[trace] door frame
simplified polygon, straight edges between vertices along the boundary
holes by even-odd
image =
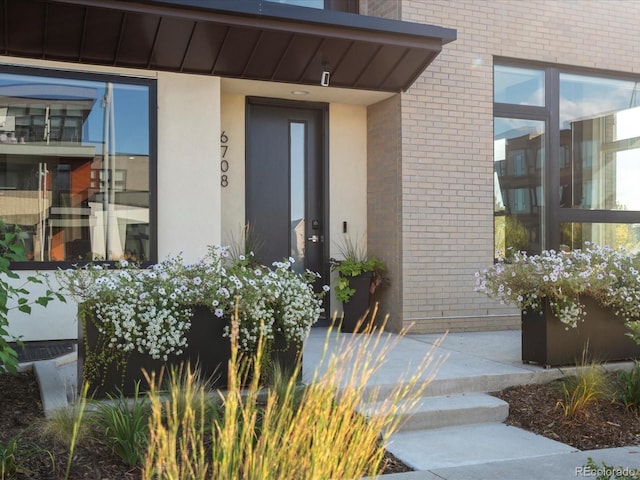
[[[329,104],[322,102],[312,102],[252,96],[247,96],[245,103],[245,179],[250,166],[247,160],[252,153],[249,138],[249,132],[251,120],[250,115],[250,105],[268,106],[291,109],[318,110],[322,117],[321,123],[322,135],[321,145],[322,151],[321,159],[323,180],[322,185],[323,207],[322,205],[323,223],[322,234],[324,238],[321,248],[322,254],[322,271],[318,272],[322,277],[326,285],[330,285],[331,275],[329,259],[330,255],[330,221],[329,156]],[[325,315],[326,321],[330,320],[329,301],[329,295],[325,295],[324,299]],[[245,204],[247,201],[247,193],[245,188]]]

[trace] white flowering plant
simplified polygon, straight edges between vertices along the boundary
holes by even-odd
[[[192,303],[208,306],[217,318],[228,318],[238,310],[238,345],[242,351],[251,353],[256,351],[258,339],[261,335],[268,343],[273,341],[276,331],[283,335],[286,341],[298,344],[304,341],[308,335],[310,327],[315,323],[323,311],[322,296],[328,291],[328,287],[324,286],[321,293],[315,293],[314,285],[319,275],[308,270],[300,274],[293,270],[294,259],[290,258],[280,262],[275,262],[269,267],[255,263],[252,253],[232,257],[227,247],[212,247],[202,261],[187,268],[192,278],[199,282]],[[227,336],[232,335],[228,326],[224,331]]]
[[[315,293],[313,285],[318,275],[309,271],[299,274],[292,270],[293,259],[274,263],[272,268],[257,264],[250,255],[232,258],[227,247],[209,247],[208,254],[196,263],[186,264],[179,255],[146,268],[125,261],[117,262],[112,269],[106,264],[93,264],[58,272],[58,279],[80,306],[82,321],[92,320],[102,339],[102,349],[116,353],[117,360],[126,362],[126,355],[134,350],[166,361],[171,355],[180,355],[187,344],[186,334],[189,330],[192,309],[198,305],[211,309],[213,319],[228,319],[238,309],[238,343],[241,350],[247,353],[254,353],[260,334],[268,342],[273,340],[275,331],[281,332],[288,342],[301,343],[306,339],[310,328],[322,312],[322,294]],[[232,335],[230,329],[226,328],[226,336]]]
[[[576,327],[586,314],[580,298],[588,295],[605,307],[611,307],[616,315],[624,319],[635,340],[640,337],[633,332],[640,332],[640,256],[624,248],[613,248],[585,242],[585,248],[566,252],[547,250],[538,255],[530,255],[525,252],[517,252],[505,259],[497,261],[492,267],[476,273],[476,290],[498,299],[503,303],[515,304],[522,311],[539,310],[544,299],[548,300],[551,309],[558,319],[569,327]]]

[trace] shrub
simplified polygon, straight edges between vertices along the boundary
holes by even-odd
[[[105,443],[128,466],[138,466],[144,458],[146,446],[148,441],[148,428],[149,408],[144,396],[139,396],[139,381],[135,387],[134,394],[131,401],[121,393],[117,397],[109,396],[110,402],[96,402],[96,411],[91,417],[91,422],[96,430],[96,436],[97,440]]]
[[[629,371],[625,371],[623,370],[618,372],[619,383],[618,390],[619,388],[618,397],[621,402],[622,402],[626,409],[638,410],[640,407],[640,364],[638,361],[634,361],[634,367]]]
[[[14,348],[10,345],[8,335],[8,314],[10,310],[16,309],[27,314],[31,314],[31,305],[38,304],[45,307],[55,298],[65,303],[65,298],[57,292],[47,289],[46,294],[33,300],[29,296],[29,291],[25,288],[30,284],[42,284],[47,279],[42,275],[38,274],[30,276],[19,286],[15,286],[4,278],[15,279],[21,278],[10,269],[10,262],[24,260],[25,256],[23,244],[23,239],[19,228],[7,225],[0,219],[0,371],[16,373],[18,364],[18,355]],[[15,339],[20,347],[22,341]],[[15,305],[11,306],[14,301]]]

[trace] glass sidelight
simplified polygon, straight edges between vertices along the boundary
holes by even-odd
[[[289,129],[290,183],[290,208],[291,242],[291,257],[295,259],[294,270],[300,273],[304,272],[305,242],[306,229],[305,222],[305,152],[306,124],[299,122],[290,122]]]

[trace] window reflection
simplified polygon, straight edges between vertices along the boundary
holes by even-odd
[[[306,127],[304,123],[292,122],[290,126],[290,206],[291,232],[291,255],[295,261],[292,269],[300,273],[304,272],[304,263],[306,235],[305,228],[305,214],[304,210],[305,202],[305,147]]]
[[[149,215],[150,199],[149,176],[149,93],[148,86],[19,75],[0,74],[0,217],[5,223],[16,226],[23,231],[29,261],[46,261],[115,260],[120,259],[149,260]]]
[[[545,92],[544,71],[540,70],[522,68],[496,65],[494,69],[494,101],[500,103],[537,106],[544,106]]]
[[[565,223],[561,225],[561,249],[565,250],[574,249],[584,249],[587,241],[601,245],[606,245],[613,248],[624,247],[634,252],[640,251],[640,224],[602,223]]]
[[[640,178],[640,109],[636,105],[640,100],[637,96],[638,83],[627,81],[564,74],[560,76],[560,99],[561,143],[564,150],[568,151],[571,161],[560,165],[561,188],[560,207],[598,210],[640,210],[640,197],[637,193],[637,181],[630,180]]]
[[[544,169],[544,122],[527,120],[504,118],[494,118],[494,198],[495,230],[494,234],[496,257],[502,257],[509,249],[536,252],[541,250],[544,237],[544,191],[543,187]]]

